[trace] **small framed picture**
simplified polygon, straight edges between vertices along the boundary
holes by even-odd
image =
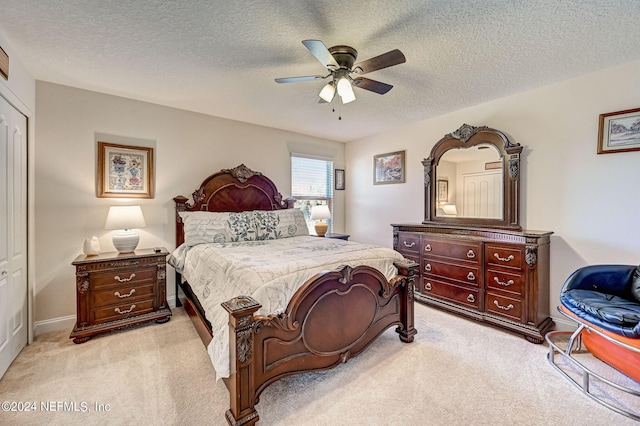
[[[599,117],[599,125],[598,146],[597,153],[600,154],[620,152],[636,151],[640,151],[640,108],[601,114]]]
[[[337,190],[345,190],[345,170],[341,169],[335,169],[334,172],[334,189]]]
[[[440,202],[448,202],[448,180],[437,180],[437,201]]]
[[[121,145],[104,142],[98,142],[97,197],[102,198],[153,198],[153,180],[154,176],[153,165],[153,148],[145,147]]]
[[[405,183],[405,150],[395,152],[377,155],[374,156],[374,172],[373,181],[374,185],[384,184]]]

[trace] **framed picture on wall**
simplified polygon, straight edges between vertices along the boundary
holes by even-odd
[[[598,154],[633,151],[640,151],[640,108],[601,114],[599,117]]]
[[[373,181],[374,185],[384,184],[405,183],[405,150],[395,152],[377,155],[374,156],[374,172]]]
[[[335,169],[334,172],[334,189],[337,190],[345,190],[345,170],[341,169]]]
[[[440,202],[448,202],[448,180],[437,180],[437,201]]]
[[[104,142],[98,142],[97,194],[99,198],[153,198],[153,181],[154,177],[153,164],[153,148],[147,147],[121,145]]]

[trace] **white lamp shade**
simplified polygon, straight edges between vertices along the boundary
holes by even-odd
[[[105,229],[128,229],[141,228],[146,226],[145,220],[140,206],[111,206],[106,220]]]
[[[331,102],[332,101],[334,96],[335,96],[335,87],[333,82],[329,82],[324,86],[319,95],[320,98],[327,102]]]
[[[337,87],[338,93],[341,97],[343,104],[346,104],[355,100],[355,95],[353,89],[349,80],[345,77],[341,77],[337,83]]]
[[[138,244],[139,240],[139,235],[131,229],[145,227],[146,225],[140,206],[111,206],[106,220],[105,229],[117,229],[119,230],[113,237],[112,241],[115,248],[121,253],[130,253],[134,251]]]
[[[317,205],[312,207],[311,212],[311,220],[318,220],[329,219],[331,218],[331,214],[328,206],[326,205]]]

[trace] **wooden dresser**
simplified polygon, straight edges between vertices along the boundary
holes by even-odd
[[[523,335],[528,340],[535,343],[542,343],[545,333],[553,328],[553,323],[549,315],[549,245],[551,232],[519,231],[455,226],[420,224],[393,224],[394,248],[408,258],[420,264],[420,278],[416,283],[415,299],[420,302],[504,328]]]
[[[72,263],[76,268],[77,312],[77,322],[70,336],[75,343],[83,343],[90,339],[93,335],[153,320],[159,323],[168,321],[172,314],[167,304],[165,279],[167,250],[163,248],[158,251],[151,249],[138,250],[133,253],[122,254],[117,252],[105,253],[95,256],[80,255]]]

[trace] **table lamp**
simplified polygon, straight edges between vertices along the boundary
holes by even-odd
[[[119,230],[113,237],[113,244],[119,253],[130,253],[134,251],[138,244],[139,240],[139,235],[134,229],[145,227],[146,225],[140,206],[111,206],[106,220],[105,229],[115,229]]]
[[[317,236],[324,237],[328,229],[328,224],[322,220],[326,219],[331,219],[331,214],[328,205],[317,205],[312,207],[311,212],[311,220],[319,220],[315,225],[315,229]]]

